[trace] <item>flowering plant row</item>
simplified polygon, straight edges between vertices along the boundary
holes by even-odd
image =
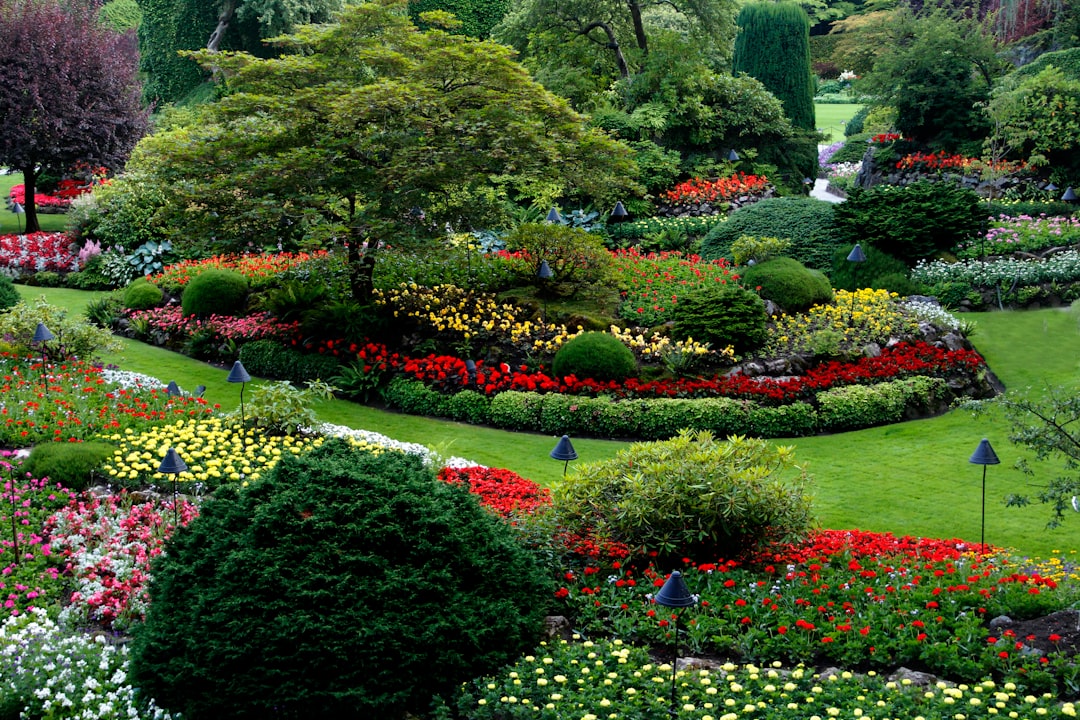
[[[661,193],[661,199],[674,205],[694,203],[714,203],[718,201],[726,202],[743,195],[750,195],[764,191],[769,185],[768,179],[763,175],[749,175],[740,172],[728,177],[709,180],[697,178],[678,184],[673,189]]]
[[[57,190],[53,194],[35,193],[34,198],[36,206],[64,210],[70,207],[72,199],[92,191],[93,185],[79,180],[66,179],[59,182]],[[25,185],[21,183],[12,186],[9,195],[10,202],[25,205],[26,199]]]
[[[166,305],[145,310],[134,311],[129,314],[133,329],[145,326],[145,332],[160,332],[173,339],[189,337],[198,333],[206,333],[216,339],[238,343],[261,339],[287,341],[295,336],[299,327],[299,322],[284,323],[277,320],[268,313],[258,312],[242,317],[212,315],[205,319],[200,319],[194,316],[184,316],[180,305]]]
[[[0,235],[0,266],[18,274],[31,274],[42,271],[66,272],[79,270],[79,260],[71,251],[72,240],[64,233],[37,232],[28,234],[12,234]]]
[[[728,283],[738,283],[739,276],[725,259],[705,261],[698,255],[671,251],[643,253],[635,248],[614,251],[615,268],[627,289],[622,291],[624,301],[619,310],[621,316],[637,325],[651,327],[668,321],[680,295],[711,282]]]
[[[233,270],[246,277],[253,286],[259,287],[272,281],[276,275],[317,259],[325,259],[329,253],[324,251],[293,253],[287,252],[240,255],[220,255],[200,260],[185,260],[169,265],[160,272],[151,276],[150,281],[163,287],[181,288],[195,276],[208,269],[226,269]]]
[[[1080,218],[1075,218],[1059,216],[1049,217],[1043,214],[1037,217],[1022,215],[1016,217],[1001,215],[992,219],[990,228],[981,241],[967,242],[957,248],[956,255],[964,259],[981,258],[985,255],[997,255],[1010,254],[1021,251],[1029,252],[1047,249],[1057,246],[1074,245],[1080,243]]]
[[[896,164],[897,169],[932,170],[957,170],[963,172],[977,172],[985,168],[989,168],[996,172],[1009,173],[1020,171],[1027,167],[1023,161],[1001,161],[989,163],[980,159],[940,151],[935,153],[923,153],[919,152],[907,155],[901,158]]]

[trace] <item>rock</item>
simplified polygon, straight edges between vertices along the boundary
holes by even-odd
[[[1011,625],[1013,621],[1008,615],[999,615],[989,621],[988,626],[991,629],[996,629],[1005,626]]]
[[[941,340],[949,350],[957,350],[964,349],[965,345],[965,340],[963,336],[953,332],[950,332],[941,338]]]
[[[882,352],[881,346],[876,343],[868,343],[863,349],[863,353],[865,357],[869,357],[871,358],[880,356]]]
[[[888,677],[888,680],[899,683],[913,685],[921,687],[929,686],[938,683],[938,678],[931,674],[912,670],[905,667],[900,667]]]
[[[569,621],[565,616],[547,616],[544,620],[544,632],[549,639],[553,639],[557,638],[568,641],[573,640],[573,631]]]
[[[764,361],[764,374],[771,376],[780,376],[788,373],[789,369],[789,364],[786,358],[781,357],[779,358],[769,359]]]

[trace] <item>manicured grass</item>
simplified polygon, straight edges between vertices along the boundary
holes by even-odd
[[[817,129],[826,136],[825,142],[835,142],[844,138],[844,131],[846,123],[864,106],[860,104],[815,104],[815,122]]]
[[[21,173],[0,175],[0,234],[8,234],[18,232],[25,228],[25,217],[17,216],[9,210],[6,201],[12,186],[23,183],[23,177]],[[39,211],[38,216],[40,226],[43,231],[62,231],[66,229],[67,221],[67,216],[63,214],[44,214]]]
[[[815,513],[825,528],[855,528],[932,537],[958,537],[977,544],[980,534],[982,468],[967,462],[982,437],[989,438],[1002,462],[987,469],[986,540],[992,544],[1014,548],[1021,553],[1045,558],[1054,551],[1080,547],[1080,517],[1068,517],[1065,527],[1054,531],[1044,530],[1049,510],[1040,504],[1025,508],[1004,508],[1003,497],[1010,492],[1035,492],[1033,485],[1060,471],[1059,463],[1036,466],[1038,475],[1032,479],[1012,467],[1021,453],[1009,443],[1006,424],[994,415],[975,418],[968,412],[957,410],[936,418],[854,432],[785,441],[796,446],[796,457],[815,478]],[[562,464],[548,458],[557,438],[527,433],[515,433],[393,413],[335,399],[316,406],[320,417],[329,422],[380,432],[399,440],[422,443],[447,455],[459,455],[487,465],[508,468],[550,487],[561,480]],[[1080,385],[1080,327],[1077,314],[1062,309],[973,315],[979,326],[973,341],[1008,388],[1049,384]],[[239,388],[224,381],[228,371],[134,341],[124,341],[124,351],[102,358],[126,369],[147,373],[190,390],[199,384],[207,384],[206,398],[227,410],[238,407]],[[625,443],[573,438],[579,457],[569,468],[611,457]],[[85,306],[87,292],[19,287],[26,297],[44,294],[67,307]]]

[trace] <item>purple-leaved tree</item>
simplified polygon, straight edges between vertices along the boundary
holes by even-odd
[[[0,0],[0,164],[23,172],[26,191],[25,216],[27,233],[40,230],[34,199],[38,177],[44,170],[61,174],[80,162],[116,169],[123,164],[134,145],[146,131],[149,112],[141,106],[140,89],[136,74],[138,59],[120,34],[100,24],[95,4],[89,0]]]

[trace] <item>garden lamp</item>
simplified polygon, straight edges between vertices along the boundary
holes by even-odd
[[[739,161],[740,157],[734,149],[731,149],[728,154],[727,159],[730,162],[734,163]]]
[[[553,206],[549,212],[546,217],[546,222],[553,224],[563,224],[563,218],[559,213],[556,207]]]
[[[853,264],[853,274],[854,278],[851,305],[851,326],[854,326],[854,312],[855,294],[858,288],[857,274],[860,264],[866,262],[866,257],[862,249],[860,244],[856,244],[846,258],[847,261]]]
[[[573,447],[568,435],[563,435],[549,455],[552,459],[564,461],[564,470],[563,474],[565,477],[569,461],[578,459],[578,455]]]
[[[629,215],[621,201],[617,201],[609,217],[609,221],[615,223],[622,222],[628,219]]]
[[[653,598],[656,603],[662,606],[678,610],[696,605],[698,599],[690,593],[680,571],[672,572],[660,590]],[[672,680],[669,713],[672,717],[676,717],[678,713],[676,698],[676,685],[678,650],[678,638],[680,614],[675,612],[675,629],[673,639]]]
[[[21,217],[25,212],[24,206],[22,204],[15,202],[12,206],[12,212],[16,215],[18,223],[19,233],[22,234],[22,222]]]
[[[1059,189],[1055,184],[1051,182],[1046,185],[1044,189],[1047,193],[1052,193]]]
[[[182,394],[179,387],[175,381],[170,381],[167,387],[167,396],[172,397],[180,396]]]
[[[174,527],[179,527],[178,518],[177,487],[177,478],[178,474],[188,471],[188,467],[174,448],[170,448],[158,468],[158,472],[172,475],[173,500],[174,510]]]
[[[201,384],[197,385],[195,395],[196,397],[201,398],[205,392],[206,386]]]
[[[553,272],[546,260],[542,260],[536,274],[538,279],[545,283],[553,277]],[[547,314],[546,310],[547,304],[547,293],[543,291],[541,293],[543,297],[543,321],[546,326]]]
[[[238,359],[234,364],[227,378],[227,382],[232,383],[241,383],[240,402],[241,406],[242,428],[246,425],[243,395],[246,384],[252,379]]]
[[[471,384],[475,383],[477,374],[477,367],[475,361],[471,359],[467,359],[465,363],[466,371],[468,375],[468,379]]]
[[[982,502],[981,525],[981,543],[982,551],[985,555],[986,550],[985,537],[985,508],[986,486],[986,469],[987,465],[996,465],[1001,463],[990,444],[987,438],[981,440],[976,450],[969,459],[969,463],[974,464],[978,464],[983,466],[982,480]]]
[[[1072,186],[1068,186],[1065,191],[1061,198],[1062,201],[1068,203],[1075,203],[1078,199],[1078,197]]]
[[[39,322],[32,339],[32,344],[40,344],[42,356],[42,364],[43,384],[47,394],[48,388],[46,366],[47,358],[46,349],[46,342],[55,338],[55,335],[46,327],[44,323]]]

